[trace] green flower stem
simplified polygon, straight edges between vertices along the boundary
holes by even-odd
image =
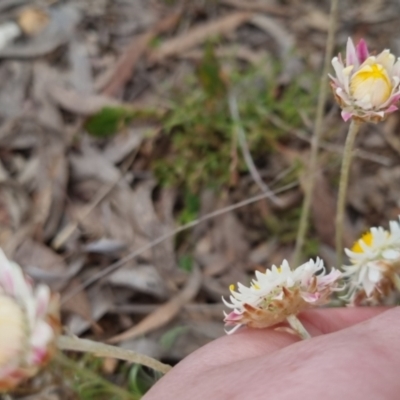
[[[339,0],[331,0],[331,6],[327,40],[326,45],[324,63],[321,79],[315,121],[314,130],[311,142],[311,149],[310,160],[308,169],[309,173],[304,192],[304,197],[295,248],[292,260],[293,265],[298,265],[300,261],[301,255],[308,229],[309,221],[309,216],[311,207],[313,191],[315,183],[315,170],[317,169],[318,157],[318,151],[323,130],[323,120],[324,112],[328,91],[328,84],[327,79],[333,52]]]
[[[113,384],[92,371],[81,366],[77,363],[59,351],[56,354],[54,359],[59,365],[63,367],[67,370],[72,371],[76,374],[89,381],[97,382],[111,393],[113,393],[118,396],[122,400],[139,400],[139,397],[133,394],[132,394],[116,385]]]
[[[339,189],[336,218],[336,246],[337,266],[339,269],[342,265],[343,257],[343,226],[345,210],[347,188],[353,148],[356,136],[358,132],[362,122],[352,119],[350,125],[345,144],[345,145],[340,175]]]
[[[296,315],[291,315],[287,317],[287,321],[292,329],[303,339],[309,339],[312,337],[311,336],[301,322],[297,317]]]

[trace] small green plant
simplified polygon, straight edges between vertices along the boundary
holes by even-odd
[[[127,390],[110,382],[101,376],[101,369],[102,360],[87,354],[79,361],[75,361],[60,353],[56,356],[56,360],[53,364],[57,371],[60,367],[65,385],[68,383],[77,394],[81,400],[90,400],[94,399],[103,400],[139,400],[141,396],[136,392],[130,388]]]
[[[233,62],[228,76],[222,69],[214,53],[212,46],[208,45],[205,50],[204,57],[185,88],[173,96],[171,110],[162,121],[164,127],[162,144],[165,156],[154,160],[152,164],[154,172],[163,185],[181,185],[196,193],[201,188],[206,186],[216,188],[229,185],[234,157],[239,158],[235,168],[237,173],[244,173],[248,170],[237,149],[234,127],[227,103],[227,91],[234,90],[237,94],[238,104],[242,123],[252,156],[259,167],[264,167],[269,154],[275,152],[277,141],[284,140],[288,134],[277,128],[269,121],[268,115],[275,114],[295,128],[302,125],[299,109],[312,116],[315,93],[313,85],[310,89],[304,89],[301,83],[305,76],[299,76],[283,88],[276,82],[280,72],[279,66],[267,69],[265,65],[240,70]]]

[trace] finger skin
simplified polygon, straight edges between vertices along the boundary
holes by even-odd
[[[288,375],[292,380],[301,379],[306,383],[315,383],[313,376],[326,372],[323,367],[334,369],[332,365],[348,359],[347,368],[351,366],[350,376],[354,374],[354,355],[357,349],[363,349],[363,355],[368,354],[367,343],[358,339],[363,336],[363,330],[371,331],[371,327],[366,327],[358,323],[372,318],[384,312],[385,308],[349,308],[345,309],[323,309],[310,311],[302,314],[301,319],[308,330],[316,337],[310,340],[300,342],[295,336],[267,329],[263,330],[244,329],[232,335],[221,338],[200,349],[185,359],[152,388],[143,399],[147,400],[166,399],[164,400],[202,399],[213,400],[242,398],[262,399],[266,398],[266,384],[271,392],[271,398],[278,399],[294,398],[301,399],[295,392],[285,394],[285,390],[294,390],[288,387],[280,388],[275,382],[288,382]],[[369,364],[360,362],[360,358],[356,360],[364,369]],[[244,391],[251,386],[251,396]],[[346,370],[346,366],[340,365],[341,370]],[[301,387],[308,390],[307,384]],[[330,388],[325,383],[323,388]],[[303,374],[308,370],[309,376]],[[271,378],[273,384],[268,384]],[[328,399],[324,393],[323,399]],[[347,338],[344,342],[343,335]]]

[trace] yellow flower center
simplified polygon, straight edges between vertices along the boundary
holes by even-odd
[[[234,291],[235,287],[234,283],[233,285],[232,283],[230,286],[229,284],[229,289],[232,291]]]
[[[364,251],[361,246],[360,243],[362,240],[367,246],[371,246],[373,241],[373,236],[371,232],[366,232],[368,233],[363,234],[361,238],[355,242],[352,248],[351,249],[352,252],[359,253],[363,253]]]
[[[392,91],[392,85],[386,69],[380,64],[377,63],[373,64],[367,64],[354,74],[350,82],[350,92],[354,99],[359,102],[361,107],[379,107],[388,100]]]
[[[253,284],[252,282],[252,288],[256,289],[257,290],[261,289],[259,288],[261,287],[257,284],[259,283],[254,282]]]

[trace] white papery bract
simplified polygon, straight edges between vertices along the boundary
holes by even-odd
[[[332,64],[335,71],[335,76],[330,76],[332,89],[335,95],[337,101],[342,109],[342,117],[346,121],[352,117],[361,120],[372,122],[378,122],[384,119],[390,113],[398,109],[396,105],[400,98],[400,92],[399,88],[400,80],[400,61],[386,49],[376,56],[370,55],[366,44],[363,39],[355,46],[349,37],[347,44],[345,61],[340,55],[332,59]]]
[[[342,274],[334,268],[327,274],[322,260],[318,259],[315,261],[311,260],[293,270],[285,259],[279,268],[274,265],[263,273],[256,270],[255,277],[249,288],[238,282],[236,292],[232,284],[230,288],[231,292],[230,302],[223,299],[225,305],[234,310],[225,315],[225,322],[227,326],[232,325],[236,326],[229,333],[233,332],[243,325],[256,328],[263,328],[272,326],[282,322],[289,316],[296,315],[302,310],[327,303],[332,292],[336,290],[338,281]]]
[[[348,297],[352,303],[357,302],[363,298],[370,299],[374,298],[378,303],[393,287],[393,283],[397,275],[400,258],[400,223],[396,221],[390,221],[388,230],[381,227],[373,227],[358,240],[355,243],[351,249],[344,249],[352,264],[343,267],[345,277],[348,277],[349,285],[349,290]]]
[[[54,351],[55,340],[59,332],[60,328],[58,313],[58,298],[52,295],[48,287],[44,285],[33,286],[29,278],[24,275],[19,265],[7,259],[0,248],[0,391],[6,391],[12,389],[24,380],[29,378],[36,374],[41,367],[50,359]]]

